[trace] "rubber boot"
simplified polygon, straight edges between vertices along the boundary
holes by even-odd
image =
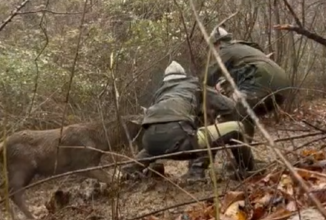
[[[182,177],[188,182],[206,181],[206,177],[205,175],[207,173],[205,172],[208,168],[210,162],[209,161],[209,157],[207,156],[201,156],[196,159],[192,160],[190,160],[188,166],[188,170],[186,174]]]
[[[254,168],[254,158],[250,147],[246,146],[242,146],[244,147],[230,149],[233,155],[234,159],[234,160],[227,163],[227,166],[229,170],[235,172],[236,179],[241,179],[245,177],[247,171],[252,171]],[[222,146],[226,144],[238,144],[236,143],[230,143],[230,140],[233,139],[241,141],[245,140],[244,139],[241,133],[237,131],[232,131],[222,136],[217,140],[213,142],[212,141],[212,146],[216,147],[217,146]],[[213,151],[213,155],[217,154]]]
[[[128,164],[124,166],[123,165],[121,169],[123,174],[123,179],[138,179],[146,176],[143,173],[144,167],[138,164],[134,164],[136,163],[132,164]]]
[[[143,178],[146,176],[143,174],[143,170],[147,168],[152,162],[156,162],[154,161],[149,160],[147,161],[139,162],[144,165],[143,166],[138,163],[136,163],[128,164],[124,166],[123,165],[121,169],[124,175],[124,178],[127,179],[137,179],[141,177]],[[150,156],[145,149],[143,149],[137,154],[136,159],[137,160],[146,159],[144,158],[150,157]]]
[[[152,163],[151,163],[149,167],[145,170],[145,173],[146,177],[151,177],[158,178],[156,177],[160,178],[162,177],[161,175],[165,176],[165,168],[163,163],[159,163],[156,162]]]
[[[246,118],[242,120],[242,123],[244,127],[244,132],[246,135],[245,137],[248,144],[250,144],[252,142],[255,132],[255,122],[250,118],[252,117],[248,116]]]

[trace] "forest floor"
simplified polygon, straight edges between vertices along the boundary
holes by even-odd
[[[207,183],[195,183],[188,185],[176,186],[177,179],[187,171],[187,162],[165,161],[166,166],[165,171],[169,176],[170,181],[161,179],[151,179],[139,181],[129,181],[120,185],[118,190],[112,186],[107,187],[96,185],[94,181],[75,175],[47,182],[27,190],[25,196],[30,209],[37,218],[47,220],[67,220],[72,219],[76,220],[81,219],[97,220],[104,219],[132,219],[152,212],[192,201],[195,199],[202,199],[214,196],[214,193],[211,181]],[[301,110],[297,110],[291,120],[285,120],[277,124],[262,121],[270,134],[274,139],[285,138],[315,132],[317,132],[301,120],[305,120],[321,129],[326,117],[326,100],[318,100],[305,105]],[[229,180],[221,167],[224,162],[220,153],[216,161],[218,181],[218,190],[221,195],[231,190],[240,183],[238,182]],[[321,136],[312,136],[293,140],[277,142],[277,145],[282,152],[289,151],[293,151],[297,147],[314,140]],[[181,206],[157,213],[153,213],[148,219],[176,219],[185,210],[185,206]],[[261,145],[253,148],[256,159],[264,161],[268,163],[276,159],[273,151],[265,146]],[[317,148],[323,145],[323,141],[318,141],[307,145],[307,147]],[[261,132],[257,131],[255,138],[255,142],[263,141],[264,139]],[[0,219],[4,219],[4,206],[0,205]],[[53,196],[55,195],[62,200],[54,203]],[[288,157],[290,161],[294,161],[293,157]]]

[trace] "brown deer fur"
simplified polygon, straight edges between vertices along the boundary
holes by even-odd
[[[47,176],[99,165],[103,153],[88,149],[66,148],[59,148],[58,153],[57,168],[54,174],[54,169],[56,157],[56,150],[59,142],[60,134],[60,128],[48,130],[25,130],[17,132],[7,138],[6,143],[8,177],[10,193],[28,185],[35,175]],[[121,144],[128,144],[128,140],[123,128],[117,119],[107,122],[82,123],[70,125],[63,128],[61,146],[83,146],[95,148],[104,151],[117,151],[121,150]],[[135,122],[135,120],[143,119],[139,116],[123,116],[131,138],[135,137],[139,131],[141,127],[140,123]],[[11,198],[12,200],[28,218],[34,218],[28,210],[22,198],[23,191],[14,194]],[[101,170],[96,170],[82,174],[88,177],[98,179],[99,181],[109,183],[111,179],[105,171]],[[2,160],[3,143],[0,143],[0,157]]]

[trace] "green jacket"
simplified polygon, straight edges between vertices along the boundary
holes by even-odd
[[[181,121],[188,121],[196,127],[198,126],[198,117],[202,112],[202,107],[203,93],[199,81],[197,77],[186,77],[188,78],[177,79],[164,82],[163,84],[154,95],[152,105],[148,109],[142,123],[142,125],[168,122]],[[216,92],[212,87],[207,90],[207,107],[215,110],[217,114],[229,114],[235,106],[233,101]]]
[[[290,80],[284,70],[276,63],[270,59],[260,50],[247,43],[239,42],[233,41],[235,42],[222,42],[219,53],[223,62],[226,66],[232,77],[240,90],[244,90],[254,92],[260,97],[265,96],[277,91],[282,95],[286,95],[289,91],[290,84]],[[207,84],[210,86],[214,86],[221,77],[224,76],[217,63],[215,63],[208,69],[208,80]],[[237,71],[245,66],[250,67],[250,66],[254,67],[254,71]]]

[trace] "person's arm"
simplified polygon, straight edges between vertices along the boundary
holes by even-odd
[[[216,63],[212,65],[208,68],[207,75],[207,85],[211,87],[214,87],[219,80],[219,79],[221,76],[220,72],[220,68],[218,64]],[[205,74],[204,72],[203,76]]]
[[[215,87],[219,82],[224,81],[226,80],[224,75],[218,63],[215,63],[209,67],[207,73],[207,85],[211,87]],[[222,61],[227,69],[229,70],[232,68],[233,64],[232,57],[228,54],[226,52],[220,51],[220,54]]]
[[[224,115],[228,115],[233,113],[236,103],[231,99],[217,92],[214,88],[210,87],[208,87],[207,90],[207,95],[206,99],[207,101],[206,106],[207,110],[211,112],[212,110],[214,113],[214,117],[216,117],[219,115],[223,116]]]

